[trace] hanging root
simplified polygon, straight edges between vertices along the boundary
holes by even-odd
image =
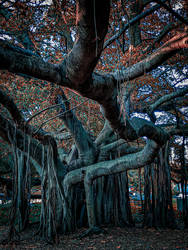
[[[58,221],[61,219],[63,210],[62,210],[59,215],[57,212],[58,204],[63,204],[64,200],[64,198],[59,181],[57,175],[56,170],[55,159],[53,148],[53,146],[49,144],[50,145],[43,146],[42,155],[42,173],[41,190],[42,198],[41,209],[40,222],[40,226],[38,230],[38,234],[45,240],[50,244],[58,243],[58,224],[62,222]]]

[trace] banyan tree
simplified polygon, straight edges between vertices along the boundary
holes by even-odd
[[[71,232],[78,227],[88,226],[89,230],[85,233],[100,232],[102,225],[109,224],[123,226],[133,226],[134,222],[131,212],[129,192],[128,171],[143,168],[145,183],[144,189],[145,199],[143,204],[144,212],[144,224],[148,226],[163,226],[172,225],[173,212],[171,188],[170,143],[175,136],[188,136],[186,110],[188,88],[183,84],[187,70],[185,69],[188,40],[186,12],[187,5],[184,1],[177,11],[168,5],[166,1],[117,1],[79,0],[77,1],[45,1],[37,4],[27,1],[16,2],[3,1],[0,5],[0,15],[2,16],[0,36],[0,61],[1,79],[0,100],[1,107],[0,120],[0,136],[7,144],[12,156],[11,167],[13,180],[12,187],[12,201],[10,235],[27,228],[31,194],[31,188],[35,183],[32,176],[32,168],[36,171],[41,188],[41,206],[39,234],[50,239],[61,233]],[[71,91],[85,100],[93,100],[102,117],[101,128],[94,135],[71,105],[71,100],[68,96]],[[6,83],[18,79],[16,85],[24,81],[25,86],[29,86],[31,96],[37,83],[41,87],[39,95],[47,91],[51,94],[45,100],[49,105],[46,109],[40,110],[40,104],[34,105],[37,112],[26,112],[23,105],[26,95],[18,104],[13,87],[9,88]],[[55,119],[61,122],[64,134],[46,131],[43,127],[49,120],[55,123]],[[46,121],[33,125],[32,119],[47,110],[53,110],[55,115]],[[70,150],[63,148],[61,142],[71,137]],[[163,121],[159,122],[157,113],[166,112]],[[162,23],[160,28],[153,23],[152,16]],[[152,39],[146,35],[146,27],[152,35]],[[54,48],[51,53],[47,52],[48,46]],[[173,72],[175,76],[173,80],[169,72]],[[185,184],[188,177],[184,175]],[[178,4],[172,1],[173,7]],[[120,69],[118,60],[122,63]],[[50,91],[45,87],[50,85]],[[84,101],[79,106],[86,105]],[[120,24],[117,22],[116,13]]]

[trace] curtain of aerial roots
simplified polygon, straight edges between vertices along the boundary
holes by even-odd
[[[128,184],[127,172],[125,172],[120,174],[116,174],[99,178],[94,181],[93,185],[94,209],[95,213],[96,221],[98,225],[107,224],[112,224],[118,226],[132,225],[133,223],[131,212],[129,199]]]
[[[146,166],[144,170],[145,170],[145,181],[144,194],[145,198],[144,205],[144,225],[150,227],[154,226],[155,227],[175,227],[175,220],[173,208],[172,203],[171,182],[171,178],[170,167],[168,163],[168,142],[160,151],[158,156],[155,160],[155,163],[150,166]]]
[[[128,190],[128,181],[127,174],[125,171],[124,173],[107,176],[100,177],[93,181],[92,188],[93,202],[93,206],[92,208],[94,211],[96,222],[97,225],[100,226],[108,224],[119,226],[129,226],[133,225],[133,221],[130,206]],[[85,200],[85,192],[83,182],[72,187],[68,197],[68,202],[69,204],[64,212],[64,227],[64,232],[73,231],[77,228],[84,226],[88,226],[87,214],[87,210]]]
[[[127,172],[123,172],[125,173],[115,174],[108,176],[99,177],[93,181],[91,189],[92,189],[93,205],[91,209],[93,210],[95,215],[96,223],[99,226],[106,224],[110,224],[122,226],[125,225],[132,225],[133,221],[130,207],[128,185],[128,181]],[[84,186],[82,182],[73,186],[67,197],[67,204],[64,210],[64,215],[63,232],[73,231],[77,228],[84,226],[88,226],[87,213],[86,200]],[[112,157],[108,155],[104,155],[104,160],[108,160]]]
[[[12,174],[13,182],[12,203],[10,215],[10,220],[9,237],[10,241],[14,236],[18,236],[18,234],[17,233],[25,229],[25,228],[28,224],[29,220],[30,195],[31,183],[31,175],[30,170],[29,157],[30,139],[25,134],[24,147],[24,151],[28,153],[26,154],[24,153],[17,148],[16,142],[15,137],[16,139],[16,126],[15,129],[12,134],[10,132],[9,137],[12,147],[13,161],[14,161]]]
[[[41,188],[41,206],[40,225],[39,232],[42,237],[50,241],[57,241],[57,231],[60,226],[62,227],[63,219],[63,208],[65,203],[59,181],[57,177],[56,165],[54,157],[53,148],[50,144],[47,146],[43,146],[42,161],[42,165]]]

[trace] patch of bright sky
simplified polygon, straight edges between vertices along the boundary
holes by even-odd
[[[175,123],[176,122],[176,118],[172,115],[168,114],[168,115],[164,112],[160,111],[162,112],[157,111],[156,113],[155,111],[155,115],[157,119],[157,120],[155,124],[158,125],[164,124],[164,120],[167,124],[168,123],[169,119],[171,123]],[[131,114],[131,118],[135,117],[143,119],[150,121],[150,119],[148,115],[147,114],[134,112],[135,113]]]
[[[188,107],[184,107],[180,108],[181,113],[182,112],[184,112],[188,113]]]
[[[52,4],[52,0],[46,0],[45,3],[50,4]]]
[[[155,111],[157,112],[154,112],[157,119],[156,123],[154,124],[159,125],[161,125],[165,123],[169,123],[169,122],[173,124],[174,122],[174,124],[176,123],[176,119],[175,116],[169,113],[167,113],[163,111],[159,112],[160,111]]]
[[[181,2],[177,2],[173,8],[175,10],[182,9],[183,6]],[[157,3],[153,2],[151,2],[150,5],[153,6],[157,5]]]
[[[184,8],[183,7],[182,3],[180,2],[179,2],[175,4],[174,9],[176,10]]]
[[[0,37],[0,39],[7,40],[11,40],[13,38],[11,36],[4,34],[3,33]]]
[[[181,87],[185,86],[188,87],[188,79],[184,80],[184,81],[177,84],[176,87]]]
[[[73,42],[75,42],[76,36],[76,31],[72,29],[71,32],[71,37]]]
[[[131,118],[135,117],[144,119],[150,121],[150,119],[148,115],[146,114],[140,113],[134,112],[136,113],[131,114]]]
[[[43,1],[39,0],[34,0],[30,2],[34,2],[32,3],[34,4],[47,5],[45,4],[50,5],[52,4],[52,0],[47,0]]]
[[[139,95],[142,96],[140,95],[152,93],[152,87],[148,85],[146,85],[139,88],[139,90],[138,97]]]

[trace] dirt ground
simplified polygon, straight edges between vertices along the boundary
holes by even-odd
[[[188,229],[180,230],[175,229],[175,230],[166,229],[158,230],[151,228],[152,229],[134,228],[127,228],[112,227],[104,229],[108,232],[106,234],[102,234],[94,235],[81,239],[78,238],[80,234],[82,234],[85,229],[81,229],[72,234],[60,236],[59,243],[52,245],[45,242],[40,239],[36,236],[32,236],[35,228],[32,228],[25,232],[21,237],[21,241],[10,244],[4,245],[0,244],[0,249],[64,249],[68,250],[83,249],[94,249],[98,250],[107,249],[105,250],[114,249],[152,249],[167,249],[171,250],[176,249],[182,249],[180,250],[188,249]],[[0,240],[6,239],[6,233],[8,228],[1,226],[0,229]]]

